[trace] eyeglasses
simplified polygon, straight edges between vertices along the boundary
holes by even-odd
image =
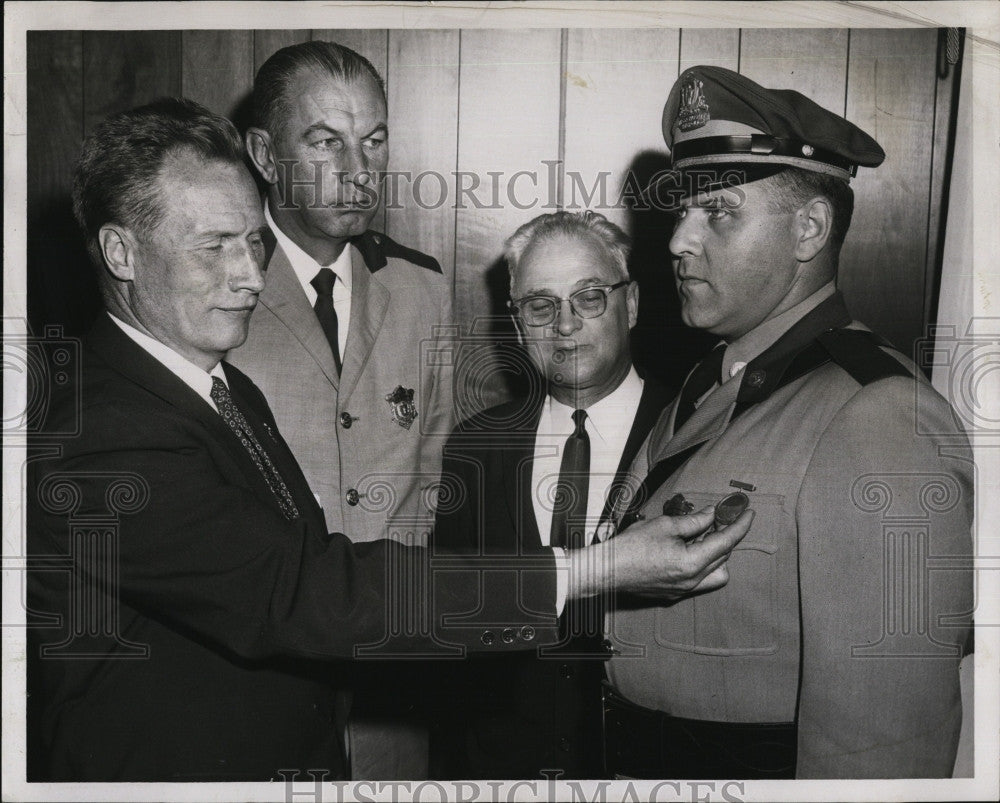
[[[544,295],[533,295],[508,302],[508,308],[528,326],[545,326],[554,321],[563,298]],[[615,290],[628,285],[629,281],[625,280],[611,285],[595,285],[584,288],[572,294],[567,299],[573,313],[580,318],[591,319],[603,315],[607,308],[607,296]]]

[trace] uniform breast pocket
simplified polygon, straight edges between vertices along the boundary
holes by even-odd
[[[782,545],[782,534],[793,532],[791,516],[786,512],[783,495],[750,493],[751,503],[755,516],[751,530],[730,556],[728,563],[730,581],[723,588],[687,598],[657,610],[656,623],[656,641],[662,648],[713,655],[767,655],[778,651],[778,604],[795,605],[795,599],[781,599],[784,576],[790,568],[793,591],[795,551]],[[683,492],[696,510],[718,501],[720,496],[694,492]]]

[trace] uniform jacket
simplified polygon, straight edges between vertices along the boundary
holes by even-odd
[[[352,242],[352,290],[350,326],[339,378],[328,341],[284,252],[275,245],[268,263],[265,286],[251,320],[247,341],[228,355],[228,361],[247,373],[266,395],[279,426],[323,508],[329,530],[347,533],[353,541],[369,541],[388,536],[409,542],[425,539],[433,516],[443,443],[454,425],[451,354],[442,328],[451,324],[451,289],[435,259],[397,244],[383,234],[369,231]],[[407,428],[394,419],[392,405],[385,397],[399,387],[413,390],[417,416]]]
[[[542,658],[532,654],[476,660],[455,668],[448,733],[438,736],[432,764],[447,765],[439,771],[451,777],[494,778],[539,777],[540,770],[560,768],[568,778],[596,777],[600,766],[599,682],[603,675],[604,653],[597,645],[576,640],[563,646],[563,655],[551,653]],[[435,548],[472,548],[491,555],[515,555],[538,548],[542,544],[533,506],[531,485],[535,437],[543,399],[513,401],[487,410],[460,425],[446,446],[442,482],[456,502],[440,504],[432,538]],[[623,423],[631,427],[618,470],[625,473],[671,396],[667,389],[647,378],[633,421]],[[588,659],[566,657],[583,652],[592,653]]]
[[[419,600],[413,600],[411,573],[427,578],[427,552],[389,541],[355,544],[341,534],[328,534],[321,512],[260,391],[241,372],[224,364],[230,390],[288,485],[300,515],[287,521],[253,461],[221,417],[185,384],[103,316],[84,343],[78,380],[54,382],[45,429],[33,436],[28,488],[28,546],[35,570],[29,573],[29,606],[44,627],[31,628],[29,743],[41,745],[40,779],[67,781],[268,780],[280,769],[328,768],[333,778],[342,775],[332,701],[343,659],[362,657],[388,644],[395,651],[442,648],[459,655],[468,647],[500,652],[554,639],[555,581],[551,553],[525,557],[533,572],[490,572],[493,596],[483,599],[477,561],[454,555],[440,557],[448,571],[434,573]],[[421,612],[429,623],[424,630],[398,628],[399,611]],[[441,629],[445,615],[480,611],[481,615]],[[483,621],[508,623],[510,639],[495,638]]]
[[[947,403],[921,377],[893,376],[862,384],[833,360],[765,395],[789,367],[789,356],[832,327],[864,328],[850,320],[839,293],[813,310],[740,374],[715,389],[676,434],[673,430],[674,406],[665,412],[632,470],[641,476],[659,461],[701,442],[701,448],[652,495],[643,512],[658,516],[665,498],[681,492],[699,508],[733,491],[731,480],[754,486],[749,495],[756,514],[751,530],[728,560],[730,580],[724,588],[661,607],[619,608],[607,621],[618,652],[608,664],[609,679],[631,701],[681,717],[729,722],[798,722],[797,778],[948,777],[952,769],[961,719],[958,666],[972,607],[971,573],[959,570],[972,553],[973,470],[969,448]],[[873,358],[891,358],[914,370],[901,354],[872,345]],[[766,397],[734,418],[734,409],[758,392]]]

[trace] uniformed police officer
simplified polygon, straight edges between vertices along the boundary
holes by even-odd
[[[949,404],[932,390],[910,361],[851,317],[835,284],[840,248],[850,223],[854,198],[848,183],[858,167],[877,167],[885,155],[871,136],[795,91],[767,89],[729,70],[701,65],[685,71],[675,83],[664,109],[663,131],[674,169],[650,190],[652,200],[678,207],[670,248],[684,322],[719,337],[719,346],[690,374],[680,395],[664,413],[633,470],[647,478],[630,515],[657,512],[678,493],[697,507],[741,486],[758,513],[750,533],[729,559],[729,585],[664,607],[620,607],[608,620],[619,653],[610,661],[606,714],[608,771],[622,776],[725,778],[840,778],[950,776],[961,723],[958,666],[972,608],[971,576],[958,570],[925,575],[924,557],[971,555],[972,471],[966,440],[956,428]],[[885,524],[895,511],[922,510],[920,524],[897,528]]]

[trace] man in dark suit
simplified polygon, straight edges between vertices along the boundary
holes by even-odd
[[[629,242],[623,231],[599,214],[559,212],[540,216],[521,227],[508,241],[505,256],[510,273],[512,312],[524,345],[540,376],[533,396],[488,409],[459,426],[446,447],[442,482],[467,490],[469,499],[439,509],[433,537],[437,547],[481,549],[488,554],[518,555],[552,544],[577,549],[604,537],[616,490],[659,414],[671,399],[666,389],[637,375],[630,356],[629,340],[638,312],[638,285],[628,275]],[[564,644],[541,654],[478,662],[459,678],[455,722],[441,740],[441,771],[456,777],[491,778],[538,777],[541,770],[558,770],[571,779],[600,776],[600,687],[604,659],[599,608],[571,607],[564,619]]]
[[[423,653],[520,650],[556,638],[553,620],[566,601],[593,595],[610,580],[663,597],[719,584],[712,571],[749,527],[749,519],[696,545],[685,541],[708,526],[707,517],[679,523],[663,516],[611,549],[591,548],[586,556],[541,549],[506,564],[450,553],[429,560],[426,551],[386,539],[360,545],[326,529],[323,515],[258,388],[221,358],[246,337],[248,320],[264,284],[264,220],[239,137],[229,122],[188,101],[169,99],[108,118],[85,143],[74,183],[74,207],[98,271],[106,310],[82,344],[79,369],[51,387],[45,429],[33,434],[27,497],[31,629],[29,744],[40,744],[34,780],[81,781],[269,780],[281,770],[318,770],[343,778],[342,719],[335,707],[337,659],[360,658],[390,634],[390,616],[411,613],[427,623],[422,636],[397,641],[393,646]],[[414,573],[430,580],[414,586]]]

